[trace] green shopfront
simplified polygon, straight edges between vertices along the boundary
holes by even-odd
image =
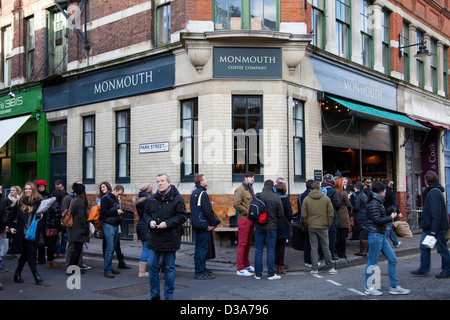
[[[42,179],[48,181],[49,175],[49,126],[47,122],[45,113],[42,112],[42,87],[37,86],[35,87],[18,89],[11,93],[0,96],[0,170],[1,174],[0,179],[0,183],[5,189],[15,185],[22,186],[28,181],[32,181]]]

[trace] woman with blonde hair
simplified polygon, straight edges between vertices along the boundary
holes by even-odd
[[[25,263],[28,262],[36,284],[40,284],[43,280],[37,271],[36,260],[37,242],[39,241],[39,237],[35,237],[34,241],[25,240],[25,236],[32,223],[34,218],[41,221],[42,215],[36,213],[42,199],[42,197],[37,190],[35,184],[31,182],[27,182],[24,186],[22,194],[11,211],[8,221],[6,231],[11,233],[13,236],[13,242],[12,249],[16,249],[16,253],[22,254],[19,259],[17,268],[14,275],[14,282],[21,283],[23,282],[21,275]]]

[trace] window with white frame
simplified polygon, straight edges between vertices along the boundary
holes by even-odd
[[[382,61],[384,69],[385,74],[390,74],[391,68],[391,61],[390,38],[390,12],[386,10],[383,9],[381,15],[382,13]]]
[[[11,63],[12,55],[11,57],[12,51],[12,30],[11,26],[8,26],[3,29],[3,63],[3,80],[5,87],[10,87],[11,85],[11,75],[12,67]]]
[[[83,183],[95,183],[95,116],[88,116],[83,118]]]
[[[338,55],[345,58],[350,58],[351,32],[351,11],[350,0],[336,0],[336,36]]]
[[[116,112],[116,181],[119,182],[126,183],[130,182],[130,116],[130,110],[126,110],[122,111]]]
[[[156,0],[156,34],[157,32],[156,41],[158,46],[161,46],[170,43],[171,39],[171,0]]]
[[[181,102],[181,153],[181,181],[193,181],[194,176],[199,171],[198,162],[198,99],[190,99]]]
[[[431,39],[430,42],[430,53],[432,54],[430,57],[430,75],[432,91],[435,93],[439,92],[438,91],[438,83],[437,62],[437,42],[435,39]]]
[[[360,14],[361,18],[361,53],[363,65],[369,67],[373,67],[373,14],[372,1],[368,0],[361,0],[361,10]]]
[[[35,40],[34,19],[34,17],[29,17],[31,18],[26,19],[26,26],[27,30],[26,41],[26,63],[27,67],[26,74],[27,79],[29,80],[34,78],[34,60]]]
[[[304,170],[304,151],[305,147],[304,136],[304,103],[298,100],[293,99],[293,116],[294,134],[293,138],[294,158],[294,179],[297,180],[305,178]]]
[[[324,0],[312,0],[312,29],[314,37],[313,36],[312,44],[320,48],[324,49],[324,44],[325,38],[324,34],[325,30],[324,24],[325,25],[324,2]]]

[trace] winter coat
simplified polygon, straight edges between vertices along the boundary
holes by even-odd
[[[423,230],[434,232],[436,233],[440,230],[445,230],[449,229],[449,223],[447,214],[446,209],[446,205],[445,200],[443,194],[444,190],[443,186],[438,183],[433,183],[427,187],[425,191],[426,197],[419,225],[419,227]]]
[[[352,216],[353,216],[355,220],[363,220],[364,222],[366,215],[366,208],[368,199],[365,193],[361,191],[357,192],[355,192],[351,197],[351,202],[353,210],[352,211]]]
[[[304,222],[309,228],[320,229],[326,229],[330,228],[334,218],[334,210],[333,205],[329,197],[324,195],[320,190],[313,189],[303,201],[301,209],[301,216]]]
[[[148,201],[144,217],[145,222],[149,226],[151,221],[156,221],[157,226],[164,221],[167,225],[166,229],[150,228],[147,235],[148,240],[147,245],[148,248],[155,251],[175,251],[179,249],[183,232],[183,224],[187,219],[186,207],[183,199],[174,185],[170,185],[171,190],[169,192],[165,197],[158,192],[152,195]]]
[[[233,206],[237,211],[238,218],[242,218],[246,219],[247,217],[251,201],[252,200],[254,196],[253,192],[246,183],[242,183],[242,185],[240,186],[235,190],[233,202]]]
[[[24,197],[17,201],[15,206],[11,208],[9,216],[7,225],[9,229],[13,228],[16,229],[16,234],[12,235],[11,254],[22,254],[22,241],[26,241],[24,237],[30,226],[32,222],[36,212],[40,204],[41,200],[37,200],[32,204],[29,203],[27,197]],[[22,201],[23,202],[33,207],[32,211],[30,213],[27,208],[23,212],[21,206]],[[42,229],[42,216],[40,213],[37,218],[39,219],[37,234],[38,234],[38,230]],[[36,237],[35,241],[37,246],[39,241],[39,237]]]
[[[384,204],[383,206],[384,198],[380,194],[376,193],[372,193],[371,199],[366,208],[366,219],[363,225],[363,230],[369,233],[377,233],[384,234],[387,229],[387,225],[393,221],[392,217],[389,215],[393,212],[385,209]]]
[[[70,207],[71,213],[73,217],[73,223],[72,227],[68,228],[68,241],[73,242],[89,242],[89,226],[87,222],[88,216],[89,218],[89,213],[88,208],[84,202],[81,198],[77,197],[73,202]]]
[[[148,225],[145,223],[144,216],[146,208],[147,200],[150,198],[151,194],[146,192],[140,191],[137,196],[133,198],[139,218],[138,222],[136,226],[136,231],[138,239],[139,240],[143,241],[147,241]]]
[[[272,230],[277,229],[277,223],[279,218],[284,218],[283,206],[280,197],[275,194],[271,188],[263,188],[262,192],[259,194],[259,198],[264,200],[266,204],[267,214],[267,223],[263,224],[255,223],[255,228],[262,229],[268,229]]]
[[[62,215],[61,206],[59,202],[55,201],[52,205],[47,211],[46,213],[47,217],[46,222],[46,229],[57,229],[58,233],[62,229],[61,222]]]
[[[104,194],[101,200],[100,211],[100,220],[104,223],[111,224],[109,225],[117,226],[121,223],[123,218],[121,214],[120,216],[117,211],[120,209],[120,205],[119,200],[110,190],[105,194]]]
[[[278,218],[277,223],[277,239],[289,239],[290,237],[290,220],[291,222],[293,212],[289,196],[278,192],[275,194],[280,197],[282,202],[284,217],[280,218]]]
[[[198,202],[198,198],[203,190],[204,191],[200,203],[201,210],[205,217],[208,222],[209,226],[215,227],[221,222],[216,219],[216,216],[214,212],[205,187],[199,185],[192,193],[190,199],[190,203],[191,213],[193,212],[193,208],[197,206]],[[195,228],[195,232],[203,232],[208,230],[206,229],[201,229]]]
[[[340,196],[341,201],[341,205],[337,213],[338,215],[338,228],[349,228],[350,224],[350,222],[348,208],[351,207],[351,204],[346,191],[342,190]]]

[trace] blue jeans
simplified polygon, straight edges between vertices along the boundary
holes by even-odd
[[[396,246],[400,243],[399,242],[395,235],[395,234],[392,227],[392,223],[389,223],[388,225],[388,229],[386,230],[385,235],[386,238],[391,240],[393,245]]]
[[[259,277],[262,275],[263,267],[263,257],[264,243],[266,243],[267,249],[267,259],[268,277],[272,277],[275,273],[275,256],[276,234],[277,234],[276,230],[255,228],[254,234],[255,238],[255,275]]]
[[[442,273],[447,274],[445,275],[450,275],[450,256],[448,248],[445,240],[446,238],[446,230],[439,230],[436,236],[437,240],[436,245],[437,252],[441,255],[442,263],[441,262]],[[422,245],[423,240],[427,235],[431,235],[431,231],[430,230],[426,231],[422,231],[420,243],[421,255],[421,265],[419,271],[426,273],[430,273],[431,257],[431,249],[428,248]]]
[[[142,245],[142,250],[140,258],[140,262],[147,262],[148,260],[148,254],[147,241],[145,240],[143,240],[141,241]]]
[[[208,249],[208,243],[210,235],[210,231],[204,232],[195,232],[194,230],[196,238],[195,247],[194,259],[195,265],[195,275],[201,275],[206,273],[206,256]]]
[[[384,235],[379,233],[371,232],[368,236],[368,263],[366,267],[365,275],[366,283],[366,288],[371,287],[367,285],[369,279],[373,274],[371,266],[376,266],[380,255],[381,252],[384,255],[388,262],[388,269],[389,279],[391,287],[396,287],[398,284],[396,266],[397,262],[397,258],[388,240]],[[378,276],[382,276],[379,273]]]
[[[160,297],[160,284],[159,273],[158,271],[159,267],[160,255],[164,256],[165,264],[164,292],[164,297],[168,300],[172,299],[175,287],[175,276],[176,278],[175,261],[176,251],[155,251],[149,248],[148,253],[148,266],[149,272],[150,294],[150,298]]]
[[[119,226],[114,226],[107,223],[103,223],[103,229],[105,242],[104,265],[104,274],[108,273],[112,271],[112,262],[116,245],[117,243]]]
[[[67,243],[68,239],[68,235],[66,230],[61,231],[61,235],[58,235],[57,244],[56,242],[55,250],[55,254],[59,255],[63,254],[63,256],[66,252]]]

